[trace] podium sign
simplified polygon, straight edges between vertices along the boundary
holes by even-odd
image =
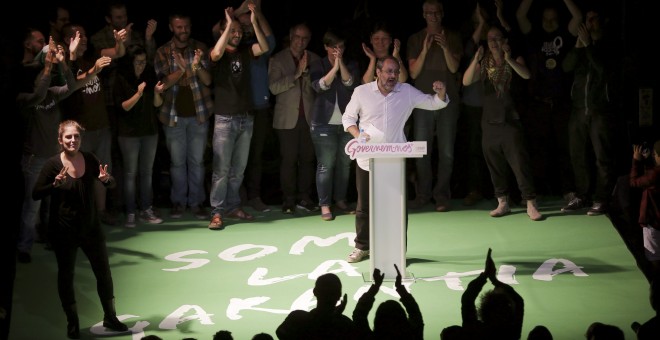
[[[352,159],[369,158],[369,198],[370,272],[366,274],[365,281],[370,281],[375,267],[385,274],[385,279],[395,279],[397,274],[393,264],[396,264],[404,277],[409,277],[406,268],[406,204],[407,200],[405,170],[405,158],[422,158],[427,152],[427,142],[384,143],[360,143],[354,139],[347,143],[345,151]]]

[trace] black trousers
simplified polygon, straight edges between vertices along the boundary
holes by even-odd
[[[513,171],[523,200],[530,200],[536,198],[536,193],[523,131],[521,123],[517,120],[516,121],[494,124],[486,122],[482,122],[482,130],[483,134],[482,147],[493,185],[495,198],[509,195],[509,178],[510,171]]]
[[[263,109],[255,110],[253,130],[247,166],[245,172],[244,182],[248,200],[257,198],[261,198],[261,185],[263,169],[263,156],[264,146],[267,139],[272,131],[272,116],[270,107]]]
[[[283,195],[285,201],[290,204],[294,203],[296,199],[311,202],[319,201],[310,197],[313,188],[316,168],[316,160],[314,146],[311,137],[310,128],[304,116],[299,116],[296,126],[292,129],[276,129],[280,145],[280,155],[281,159],[280,170],[280,178]]]
[[[61,241],[52,240],[52,246],[56,257],[58,268],[58,291],[61,303],[64,308],[73,305],[76,301],[74,289],[74,279],[76,260],[79,247],[86,256],[90,263],[97,282],[97,292],[101,301],[106,301],[114,298],[114,292],[113,283],[105,240],[101,237],[89,237],[87,238],[82,238],[77,241],[68,240],[66,241]]]
[[[610,114],[598,113],[585,114],[583,110],[573,111],[569,120],[569,142],[571,161],[575,178],[576,194],[580,197],[589,200],[593,194],[593,201],[609,203],[616,180],[615,159],[615,149],[613,145],[614,125],[613,119]],[[595,177],[592,171],[595,167]],[[595,164],[592,162],[595,157]]]

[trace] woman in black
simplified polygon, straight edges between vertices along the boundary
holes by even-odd
[[[498,207],[490,212],[491,217],[499,217],[510,213],[508,198],[510,184],[509,171],[513,172],[523,199],[527,201],[527,213],[531,220],[537,221],[543,219],[537,208],[535,187],[528,154],[525,146],[524,133],[512,94],[511,87],[514,76],[529,80],[530,72],[521,56],[514,57],[503,28],[493,24],[487,33],[488,50],[484,51],[484,46],[480,46],[463,76],[463,85],[467,86],[480,80],[483,87],[482,140],[483,151],[498,202]]]
[[[68,120],[60,123],[58,130],[58,142],[62,151],[46,161],[32,192],[33,199],[42,199],[47,196],[51,197],[48,237],[56,257],[58,268],[58,291],[61,303],[67,317],[67,336],[72,339],[78,339],[80,334],[73,281],[78,248],[82,249],[90,262],[97,281],[97,289],[104,311],[103,326],[113,331],[127,331],[128,327],[117,319],[114,307],[114,298],[113,285],[104,234],[101,226],[94,193],[96,181],[101,181],[107,188],[115,185],[114,179],[107,171],[107,165],[102,165],[95,155],[80,151],[81,141],[81,134],[84,130],[76,121]]]

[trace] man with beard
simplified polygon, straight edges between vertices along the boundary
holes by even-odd
[[[400,72],[400,65],[397,59],[391,55],[378,60],[376,64],[376,80],[359,86],[355,89],[342,117],[343,128],[357,139],[361,129],[369,142],[374,131],[383,137],[373,141],[380,143],[405,143],[404,125],[414,109],[418,108],[426,110],[439,110],[445,108],[449,102],[444,81],[435,81],[432,85],[432,89],[435,94],[426,94],[407,83],[400,83],[398,79]],[[356,172],[357,199],[356,216],[356,229],[355,248],[348,258],[349,263],[359,262],[369,257],[369,158],[358,158]]]
[[[252,98],[251,61],[269,50],[268,44],[256,18],[255,5],[251,3],[248,7],[251,14],[252,23],[257,41],[250,45],[240,44],[243,34],[243,30],[239,21],[234,19],[234,11],[232,7],[225,9],[225,20],[220,25],[222,34],[209,54],[214,63],[213,67],[215,104],[214,108],[215,118],[212,143],[213,147],[213,169],[210,198],[212,209],[212,219],[208,227],[212,230],[219,230],[224,228],[223,218],[230,217],[249,221],[255,218],[242,209],[239,191],[242,184],[245,168],[247,164],[254,123],[254,104]]]
[[[206,196],[204,184],[205,173],[204,166],[204,154],[207,143],[208,121],[213,109],[213,100],[209,86],[212,80],[210,72],[210,60],[205,56],[208,50],[206,44],[191,38],[191,20],[188,15],[174,14],[169,17],[169,27],[173,34],[173,38],[157,49],[154,65],[157,74],[165,85],[164,100],[158,117],[163,125],[167,148],[170,154],[170,172],[172,183],[170,198],[172,202],[170,217],[180,219],[187,204],[198,219],[207,219],[208,215],[203,206]]]

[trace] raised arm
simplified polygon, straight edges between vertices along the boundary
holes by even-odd
[[[480,79],[480,61],[483,57],[484,50],[483,46],[479,46],[475,54],[468,67],[463,74],[463,78],[462,82],[465,87],[472,84]]]
[[[229,40],[229,28],[233,20],[233,8],[228,6],[225,10],[225,20],[226,20],[224,28],[220,27],[222,31],[220,37],[216,42],[210,53],[211,60],[215,62],[219,60],[223,56]],[[219,24],[222,25],[222,23]]]
[[[395,281],[395,288],[400,297],[400,301],[404,306],[406,310],[410,324],[420,339],[423,338],[423,330],[424,326],[423,317],[419,306],[413,296],[406,288],[402,283],[402,276],[398,267],[395,263],[394,266],[397,273]]]
[[[154,36],[157,26],[157,20],[151,19],[147,21],[147,26],[145,32],[145,49],[147,53],[147,57],[150,59],[155,56],[155,52],[157,48],[156,42]]]
[[[362,338],[367,338],[366,335],[372,332],[369,325],[368,316],[372,308],[375,301],[375,297],[378,292],[386,274],[380,272],[379,268],[375,268],[373,274],[373,283],[367,291],[359,298],[352,315],[353,322],[362,336]]]
[[[408,72],[407,68],[403,62],[403,61],[400,55],[401,47],[401,42],[400,40],[395,38],[393,42],[393,50],[392,55],[398,60],[400,68],[399,69],[400,73],[399,74],[399,82],[403,83],[407,81],[409,75]],[[375,75],[375,71],[374,69],[374,73]]]
[[[261,27],[261,23],[259,20],[259,16],[256,12],[258,11],[254,3],[249,3],[248,7],[251,13],[251,20],[254,30],[257,41],[258,42],[252,45],[252,52],[254,56],[258,56],[268,52],[269,46],[264,32]]]
[[[571,14],[571,19],[568,24],[568,31],[574,36],[578,36],[578,29],[583,19],[582,13],[578,6],[574,2],[573,0],[564,0],[565,5]]]
[[[365,43],[362,43],[362,49],[365,54],[369,59],[369,63],[362,77],[362,83],[368,83],[374,81],[375,77],[376,63],[377,59],[375,54],[371,48]]]
[[[516,11],[516,19],[518,23],[519,28],[522,34],[527,34],[532,30],[532,25],[528,17],[528,13],[531,6],[533,0],[522,0]]]
[[[530,72],[526,65],[523,57],[519,56],[514,59],[511,55],[511,49],[509,45],[505,44],[502,48],[505,54],[504,57],[505,60],[520,77],[524,79],[530,79]]]
[[[115,46],[109,48],[105,48],[100,50],[100,55],[109,57],[113,59],[119,58],[125,55],[126,50],[125,49],[125,42],[128,33],[126,29],[122,29],[121,31],[113,30],[115,41]]]
[[[422,48],[418,56],[414,58],[408,58],[409,70],[409,74],[412,79],[416,79],[418,75],[422,72],[423,64],[424,66],[425,59],[431,44],[433,42],[433,38],[431,35],[427,34],[422,44]]]
[[[510,298],[514,305],[512,309],[514,313],[513,318],[514,325],[511,326],[514,327],[513,332],[514,330],[520,339],[524,314],[524,299],[509,285],[498,280],[497,280],[495,263],[492,258],[492,250],[489,248],[486,261],[485,270],[486,275],[493,285],[501,290]]]

